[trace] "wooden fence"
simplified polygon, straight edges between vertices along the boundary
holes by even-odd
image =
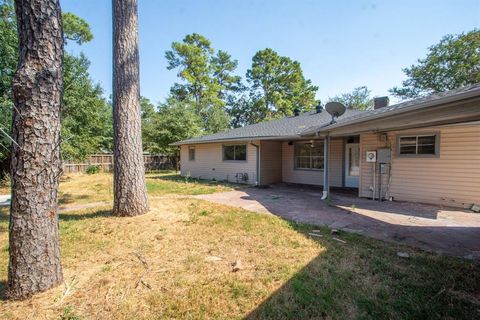
[[[86,173],[87,169],[92,166],[98,166],[101,173],[102,172],[113,172],[113,154],[95,154],[90,156],[87,160],[82,163],[77,163],[74,161],[64,160],[63,166],[63,170],[65,174],[72,173]],[[176,168],[176,164],[170,157],[161,155],[153,155],[147,154],[143,156],[144,160],[145,168],[146,172],[154,172],[162,170],[172,170]]]

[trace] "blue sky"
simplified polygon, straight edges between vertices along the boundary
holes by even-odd
[[[197,32],[210,39],[214,48],[228,51],[239,63],[238,72],[243,78],[256,51],[269,47],[284,55],[300,62],[306,77],[319,87],[317,97],[323,100],[362,85],[367,85],[375,96],[388,95],[388,89],[401,83],[404,78],[402,68],[415,63],[417,59],[425,56],[428,47],[436,43],[446,34],[467,31],[480,26],[480,0],[392,1],[249,0],[139,0],[141,84],[141,94],[156,103],[162,101],[167,95],[172,84],[177,81],[176,72],[167,70],[164,55],[174,41],[180,41],[186,34]],[[95,37],[93,41],[80,47],[69,43],[67,50],[74,53],[83,51],[92,62],[90,69],[92,78],[104,87],[106,97],[111,93],[111,0],[61,0],[62,10],[77,14],[89,23]]]

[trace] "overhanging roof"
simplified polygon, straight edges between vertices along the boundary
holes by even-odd
[[[324,110],[318,114],[314,111],[303,113],[298,116],[291,116],[269,121],[259,123],[229,130],[210,135],[203,136],[177,142],[170,145],[198,144],[205,143],[234,141],[257,140],[290,139],[298,139],[303,131],[310,127],[320,124],[329,124],[331,120],[331,116]],[[347,110],[343,117],[352,116],[363,112],[356,110]]]
[[[474,85],[460,88],[440,93],[433,94],[420,98],[390,106],[368,111],[348,117],[343,117],[334,124],[330,125],[318,125],[304,130],[301,134],[302,136],[306,136],[318,133],[327,132],[334,132],[340,128],[350,127],[356,124],[365,123],[365,124],[375,120],[379,120],[404,114],[412,114],[418,111],[433,107],[439,107],[469,99],[480,97],[480,84],[476,84]],[[473,106],[472,110],[477,111],[480,116],[480,105],[477,106]],[[455,113],[451,113],[452,119]]]
[[[273,140],[277,139],[288,140],[299,139],[303,137],[330,132],[337,132],[357,134],[361,125],[362,130],[375,130],[380,127],[384,130],[396,128],[394,119],[400,119],[405,123],[409,122],[412,126],[420,121],[435,120],[435,116],[444,122],[453,121],[480,120],[480,103],[469,104],[461,114],[460,110],[450,108],[453,104],[477,98],[480,99],[480,83],[474,85],[434,94],[390,106],[368,111],[362,111],[347,109],[344,115],[338,118],[335,124],[330,124],[331,116],[325,111],[318,113],[314,111],[305,113],[298,116],[292,116],[233,129],[221,132],[172,143],[173,146],[189,144],[194,144],[256,140]],[[419,113],[423,118],[419,117],[413,121],[407,118],[417,117]],[[428,113],[432,107],[437,113]],[[445,110],[441,115],[439,110]],[[391,121],[386,121],[386,118],[391,118]],[[375,126],[380,122],[381,126]]]

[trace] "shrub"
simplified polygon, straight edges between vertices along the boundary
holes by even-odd
[[[96,174],[100,172],[100,166],[98,165],[91,165],[87,167],[86,172],[88,174]]]

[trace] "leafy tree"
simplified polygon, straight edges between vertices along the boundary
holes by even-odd
[[[218,85],[220,90],[218,96],[225,101],[226,101],[230,95],[234,94],[243,90],[245,88],[241,82],[241,77],[232,73],[236,70],[238,64],[238,60],[232,60],[231,55],[224,51],[219,50],[216,55],[211,58],[211,62],[213,70],[213,74],[212,75],[214,80]]]
[[[340,102],[348,108],[360,110],[367,110],[373,108],[373,100],[370,96],[371,91],[365,86],[355,88],[352,92],[341,94],[329,99],[329,101],[333,101]]]
[[[145,97],[141,97],[140,100],[141,114],[142,124],[143,126],[143,121],[147,121],[147,122],[152,119],[152,118],[156,113],[156,109],[155,105],[151,103],[149,99]]]
[[[205,129],[205,133],[210,134],[219,132],[224,130],[229,127],[230,120],[225,108],[218,106],[213,106],[209,108],[209,109],[204,119]]]
[[[71,40],[75,42],[80,45],[86,42],[93,40],[93,35],[87,22],[72,13],[67,12],[62,14],[63,30],[64,36],[66,40]]]
[[[310,80],[305,79],[299,62],[291,60],[290,58],[278,55],[274,50],[267,48],[256,53],[253,58],[251,68],[247,72],[247,79],[251,86],[251,98],[254,102],[255,106],[247,109],[253,110],[260,115],[251,118],[254,119],[268,119],[279,118],[285,116],[291,116],[296,108],[301,111],[307,111],[312,109],[316,105],[315,94],[318,89],[318,87],[312,85]]]
[[[217,100],[217,95],[211,93],[217,93],[219,88],[215,88],[215,84],[211,77],[211,70],[210,61],[214,52],[209,40],[199,34],[193,33],[185,37],[182,42],[172,42],[172,50],[166,52],[165,56],[168,62],[167,70],[178,69],[178,76],[185,82],[182,84],[175,84],[172,91],[172,95],[183,98],[193,98],[198,113],[201,113],[203,107],[210,103],[216,103],[220,104],[222,102]],[[180,94],[177,93],[179,90]]]
[[[64,96],[62,112],[62,150],[64,158],[82,160],[87,154],[101,150],[112,150],[111,109],[102,96],[102,90],[99,85],[94,85],[88,74],[89,60],[83,55],[76,57],[64,52]],[[13,4],[12,0],[0,0],[0,55],[3,59],[0,59],[0,126],[6,133],[11,134],[12,106],[13,106],[11,88],[12,79],[18,62],[18,43],[17,28]],[[63,13],[62,16],[65,41],[73,41],[80,44],[90,41],[93,37],[87,23],[80,18],[70,13]],[[4,134],[0,134],[0,179],[9,169],[10,150],[9,146],[11,142]]]
[[[155,153],[159,151],[152,151],[154,148],[151,147],[157,142],[149,140],[149,138],[152,134],[151,130],[156,130],[153,124],[157,115],[156,107],[148,98],[142,97],[140,99],[141,114],[142,128],[142,142],[144,151]]]
[[[13,103],[12,99],[11,86],[12,79],[16,69],[18,61],[18,41],[15,14],[12,1],[8,0],[0,0],[0,89],[0,128],[7,134],[11,134],[12,110]],[[9,171],[10,146],[11,142],[4,134],[0,132],[0,181],[4,178],[5,173]]]
[[[18,40],[16,26],[15,13],[11,1],[5,0],[0,0],[0,57],[2,57],[0,60],[0,103],[5,103],[7,99],[9,104],[11,102],[11,81],[17,66],[18,60]]]
[[[221,50],[216,53],[208,39],[201,35],[195,33],[185,36],[182,42],[172,42],[172,49],[166,52],[165,56],[168,62],[168,70],[178,69],[178,75],[182,82],[174,84],[171,89],[171,94],[178,100],[193,104],[196,112],[202,120],[203,126],[204,133],[212,133],[228,128],[229,120],[225,108],[234,93],[241,88],[241,81],[240,77],[233,74],[237,66],[237,61],[232,59],[229,54]]]
[[[239,96],[231,102],[229,110],[229,114],[231,118],[231,127],[236,128],[245,126],[251,124],[257,123],[265,120],[265,115],[263,111],[264,110],[261,104],[258,99],[252,99],[252,97],[246,93]]]
[[[64,79],[65,87],[62,114],[62,127],[61,131],[62,141],[62,154],[65,159],[84,159],[90,154],[97,152],[101,150],[108,151],[112,150],[112,112],[111,107],[105,100],[102,95],[103,91],[99,85],[94,85],[90,77],[88,70],[90,63],[83,53],[76,57],[65,53],[64,62]]]
[[[170,143],[186,139],[197,136],[201,133],[201,118],[196,114],[194,105],[188,102],[180,101],[173,97],[169,97],[166,102],[160,105],[158,111],[146,122],[144,122],[143,133],[145,150],[154,153],[160,153],[172,156],[177,156],[178,148],[169,146]]]
[[[475,29],[469,32],[455,35],[447,35],[441,39],[439,43],[429,48],[426,58],[418,60],[418,64],[403,69],[408,78],[402,83],[402,87],[395,87],[389,91],[396,96],[402,98],[412,98],[431,93],[445,91],[480,82],[480,30]]]

